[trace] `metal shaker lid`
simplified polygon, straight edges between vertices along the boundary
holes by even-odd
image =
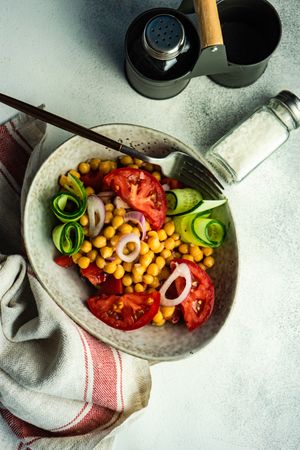
[[[285,90],[283,91],[282,91],[277,95],[274,97],[278,100],[288,109],[294,120],[297,128],[300,126],[300,100],[296,95],[289,91]]]
[[[180,21],[175,16],[168,14],[163,14],[161,15],[157,15],[148,21],[145,27],[143,35],[143,45],[148,54],[155,59],[167,61],[175,58],[180,54],[185,42],[185,33],[184,28]]]

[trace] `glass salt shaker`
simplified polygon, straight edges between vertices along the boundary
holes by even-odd
[[[272,98],[264,105],[255,110],[251,115],[237,125],[226,134],[209,149],[206,155],[207,160],[223,178],[227,183],[239,182],[250,172],[288,139],[290,132],[300,126],[300,99],[295,95],[289,91],[281,91],[279,94]]]

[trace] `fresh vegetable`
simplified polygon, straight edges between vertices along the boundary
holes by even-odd
[[[93,188],[96,193],[100,192],[102,185],[103,174],[98,170],[91,170],[87,173],[81,175],[81,179],[85,186],[88,186]]]
[[[144,240],[146,233],[146,227],[145,218],[144,214],[141,213],[137,211],[131,211],[127,213],[126,213],[124,217],[124,220],[125,222],[130,221],[138,224],[141,230],[142,234],[141,240]]]
[[[126,262],[130,263],[134,261],[139,255],[140,251],[140,240],[138,236],[134,233],[130,233],[121,237],[118,243],[116,248],[116,252],[120,259]],[[126,246],[129,243],[133,243],[136,245],[135,246],[134,250],[130,253],[128,255],[124,254],[124,250]]]
[[[64,184],[64,186],[63,187],[74,195],[81,200],[84,205],[85,205],[87,197],[83,181],[82,181],[73,175],[69,172],[67,176],[68,182]]]
[[[60,266],[66,268],[68,268],[75,265],[73,261],[71,256],[64,255],[60,255],[54,259],[55,263]]]
[[[224,224],[220,221],[216,219],[206,218],[201,214],[195,214],[187,215],[179,217],[174,221],[176,230],[180,235],[183,242],[191,243],[195,245],[201,245],[209,247],[216,248],[220,246],[223,242],[226,234],[226,228]]]
[[[84,213],[86,209],[86,202],[87,201],[83,202],[77,197],[73,194],[65,192],[59,192],[52,198],[51,205],[52,210],[56,216],[60,221],[65,223],[78,220]]]
[[[58,225],[53,229],[52,236],[53,241],[56,247],[62,254],[71,256],[79,251],[80,247],[83,242],[84,238],[84,234],[81,225],[76,222],[69,222],[65,224]]]
[[[87,209],[89,224],[89,234],[92,238],[99,234],[103,227],[105,219],[105,207],[103,201],[99,197],[95,195],[88,196],[87,205]]]
[[[88,307],[95,316],[108,325],[114,328],[125,331],[134,330],[139,328],[149,323],[158,311],[160,302],[160,295],[157,291],[149,293],[135,293],[120,295],[106,295],[104,294],[91,297],[87,300]]]
[[[116,279],[113,275],[105,274],[105,280],[97,286],[97,291],[98,295],[100,294],[104,294],[108,295],[113,294],[123,294],[123,287],[122,280],[120,279]]]
[[[113,170],[104,177],[104,185],[109,189],[111,189],[127,203],[133,209],[142,212],[151,225],[154,230],[160,229],[163,225],[166,214],[166,200],[164,191],[161,185],[154,176],[143,170],[123,167]]]
[[[166,306],[175,306],[179,304],[186,298],[190,291],[192,286],[191,273],[188,265],[183,262],[183,263],[177,265],[172,273],[164,283],[160,289],[161,301],[161,305]],[[167,296],[167,292],[171,285],[176,281],[178,277],[182,277],[185,281],[185,285],[183,289],[176,298],[171,298]]]
[[[227,199],[215,200],[203,200],[202,194],[198,191],[194,189],[188,188],[181,189],[176,189],[170,190],[166,192],[167,204],[167,216],[180,216],[190,214],[202,213],[220,206],[226,203]]]
[[[192,286],[188,295],[180,305],[185,323],[189,330],[192,331],[205,323],[209,318],[213,310],[214,304],[214,287],[209,275],[196,264],[193,262],[182,259],[175,259],[171,265],[175,267],[183,263],[189,267],[192,277]],[[184,278],[178,277],[175,281],[178,295],[184,290]]]
[[[94,262],[90,263],[88,267],[84,269],[80,269],[80,272],[82,276],[88,279],[91,284],[97,287],[101,285],[105,280],[106,279],[106,275],[103,271],[103,270],[99,268]]]

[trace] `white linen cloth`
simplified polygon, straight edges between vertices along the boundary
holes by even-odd
[[[20,217],[20,192],[23,183],[22,205],[25,201],[28,188],[42,158],[42,144],[46,129],[45,124],[21,114],[0,127],[0,209],[1,213],[0,228],[0,450],[57,449],[106,449],[111,448],[116,430],[127,418],[147,405],[151,386],[149,366],[147,362],[130,356],[110,347],[91,336],[77,325],[60,309],[43,288],[29,266],[22,243]],[[26,166],[27,171],[23,182]]]

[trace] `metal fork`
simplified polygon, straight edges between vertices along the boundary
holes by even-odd
[[[60,128],[95,142],[116,150],[130,156],[156,165],[160,165],[165,176],[178,179],[185,185],[198,188],[204,191],[210,196],[214,198],[219,196],[224,188],[220,182],[208,168],[198,160],[183,152],[179,151],[174,151],[164,157],[153,157],[122,144],[98,133],[66,119],[44,110],[19,100],[0,93],[0,101],[20,111]]]

